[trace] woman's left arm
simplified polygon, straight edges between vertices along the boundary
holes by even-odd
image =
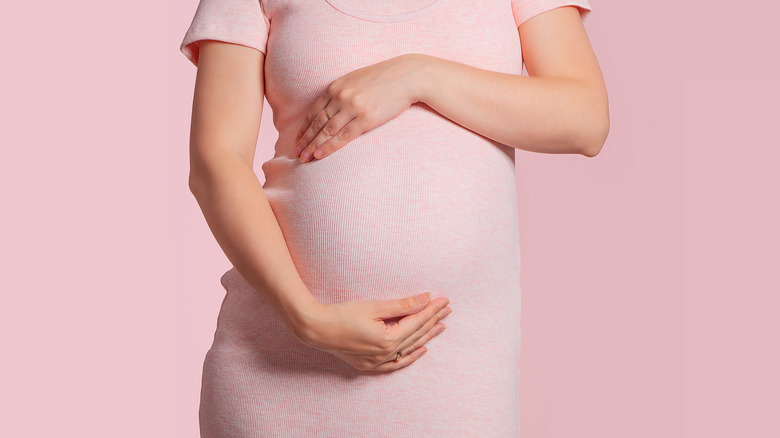
[[[598,155],[610,130],[607,93],[601,71],[577,9],[570,6],[553,9],[527,20],[518,29],[522,43],[523,57],[529,77],[486,70],[444,59],[421,54],[405,55],[413,67],[412,83],[415,101],[423,102],[444,116],[473,131],[504,144],[517,148],[542,153],[576,153],[590,157]]]
[[[330,83],[306,112],[295,140],[296,146],[293,153],[305,162],[326,157],[363,133],[391,119],[416,102],[423,102],[444,116],[469,129],[501,143],[520,149],[545,153],[576,153],[591,157],[597,155],[607,138],[609,123],[607,95],[600,69],[576,7],[566,6],[546,11],[524,21],[518,28],[525,63],[529,77],[486,70],[444,59],[417,53],[405,54],[354,70]]]

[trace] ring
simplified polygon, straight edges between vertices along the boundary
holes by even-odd
[[[399,351],[398,350],[396,357],[397,358],[393,361],[397,362],[401,359],[402,355],[403,354]]]
[[[327,108],[323,108],[325,109],[323,110],[328,119],[329,120],[330,120],[332,116],[331,116],[327,110]]]

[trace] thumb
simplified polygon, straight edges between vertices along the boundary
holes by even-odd
[[[430,292],[425,292],[416,296],[409,297],[398,299],[379,301],[378,317],[386,318],[390,318],[398,316],[402,316],[418,312],[424,308],[430,301]]]

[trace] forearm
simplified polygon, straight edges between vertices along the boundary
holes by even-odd
[[[295,333],[319,304],[303,282],[295,266],[278,222],[259,182],[251,167],[243,160],[226,152],[214,152],[218,157],[211,157],[207,163],[200,163],[198,174],[190,176],[190,187],[216,240],[232,264],[251,286],[259,292],[277,311],[291,330]]]
[[[461,63],[422,54],[411,54],[415,71],[414,78],[415,100],[423,102],[444,116],[473,131],[499,142],[519,149],[544,153],[572,153],[589,155],[591,151],[601,149],[608,130],[606,111],[601,108],[603,98],[593,88],[573,79],[523,76],[480,69]]]

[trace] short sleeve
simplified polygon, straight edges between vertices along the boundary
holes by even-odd
[[[587,0],[511,0],[512,4],[512,9],[517,27],[527,20],[541,13],[563,6],[576,6],[583,21],[589,16],[592,9]]]
[[[215,40],[242,45],[253,48],[266,54],[266,48],[270,27],[270,22],[263,9],[262,0],[200,0],[193,19],[180,45],[180,51],[196,66],[198,65],[199,53],[199,41],[204,40]]]

